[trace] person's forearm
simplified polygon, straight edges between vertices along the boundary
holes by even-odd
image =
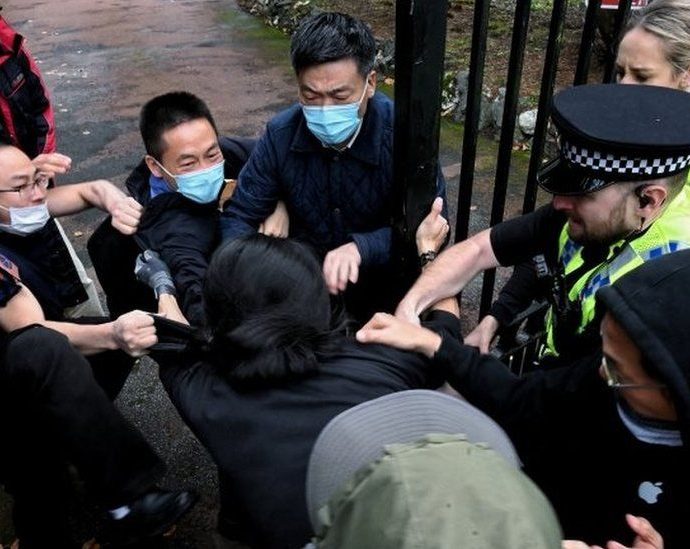
[[[454,315],[454,316],[459,317],[460,311],[459,304],[457,299],[455,295],[442,299],[432,304],[429,308],[431,310],[435,310],[444,311]],[[430,267],[432,263],[430,262],[422,267],[422,272],[427,271]]]
[[[243,168],[238,178],[237,186],[231,198],[224,204],[220,222],[221,234],[223,241],[232,240],[241,236],[257,232],[259,226],[275,209],[279,199],[278,184],[278,164],[274,156],[274,148],[270,143],[270,137],[265,135],[257,144],[251,156]]]
[[[479,273],[487,269],[499,266],[492,249],[489,236],[491,230],[486,230],[470,238],[449,248],[439,255],[421,275],[401,302],[397,310],[406,316],[412,315],[417,316],[431,305],[442,299],[456,295]]]
[[[20,329],[31,324],[40,324],[59,332],[66,336],[74,346],[84,354],[93,354],[104,350],[118,348],[113,334],[113,323],[109,322],[105,324],[93,325],[76,324],[67,322],[50,321],[46,320],[40,305],[28,288],[22,286],[17,294],[11,298],[5,307],[0,308],[0,327],[7,332]]]
[[[167,239],[161,239],[160,257],[169,268],[176,291],[175,308],[179,309],[186,319],[197,325],[203,324],[204,313],[203,308],[203,283],[204,275],[208,267],[207,257],[212,255],[216,243],[214,239],[199,235],[194,248],[188,245],[184,245],[176,235],[169,234]]]
[[[61,186],[50,189],[47,200],[50,212],[53,216],[58,217],[77,213],[92,206],[105,211],[109,211],[109,205],[119,199],[123,198],[125,194],[111,183],[105,180],[95,180],[87,182]]]
[[[116,203],[126,197],[125,193],[119,189],[113,184],[106,180],[96,180],[88,182],[82,184],[81,195],[83,200],[88,204],[104,211],[110,213]]]
[[[524,443],[530,444],[528,432],[537,436],[548,431],[547,425],[558,422],[563,410],[576,409],[590,400],[599,398],[601,393],[607,390],[597,374],[601,357],[596,354],[588,355],[566,367],[549,370],[538,370],[519,377],[515,375],[499,360],[489,355],[481,355],[477,349],[463,345],[454,338],[444,337],[441,346],[434,356],[434,365],[441,369],[450,385],[471,403],[489,415],[505,429],[517,447]]]
[[[431,310],[435,310],[444,311],[459,317],[460,309],[457,298],[453,296],[453,297],[444,298],[432,304],[428,309]]]
[[[42,321],[41,324],[65,335],[73,346],[85,355],[95,354],[107,350],[112,350],[118,348],[113,331],[113,322],[93,325],[83,324],[75,324],[66,322],[48,321]]]
[[[186,324],[190,324],[189,323],[182,312],[175,296],[168,294],[161,294],[158,300],[158,313],[169,319]]]

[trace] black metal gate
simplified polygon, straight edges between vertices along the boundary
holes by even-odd
[[[400,185],[401,214],[397,226],[401,228],[402,239],[410,244],[414,241],[414,230],[428,208],[433,196],[437,165],[441,82],[443,74],[443,53],[448,0],[398,0],[396,6],[396,123],[395,140],[396,180]],[[473,187],[489,21],[490,0],[475,0],[467,104],[465,116],[455,233],[455,242],[463,240],[468,236]],[[506,80],[506,91],[493,192],[490,227],[503,220],[513,142],[528,25],[532,6],[532,0],[515,0],[511,47]],[[537,193],[536,175],[543,162],[551,101],[561,49],[562,34],[568,4],[567,0],[553,0],[548,38],[546,43],[538,104],[538,112],[526,179],[524,183],[523,214],[535,208]],[[601,0],[590,0],[584,14],[577,66],[573,75],[573,85],[587,82],[598,20],[601,12]],[[495,282],[495,271],[487,271],[484,275],[480,307],[480,317],[487,311],[492,301]],[[614,19],[612,35],[617,36],[630,12],[631,0],[621,0]],[[616,46],[615,39],[606,52],[603,75],[604,82],[613,79]]]

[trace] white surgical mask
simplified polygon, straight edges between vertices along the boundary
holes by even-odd
[[[42,203],[34,206],[22,207],[8,207],[0,206],[3,209],[9,212],[10,224],[0,223],[0,229],[7,232],[18,235],[23,236],[33,233],[44,227],[50,218],[50,214],[48,210],[47,202]]]

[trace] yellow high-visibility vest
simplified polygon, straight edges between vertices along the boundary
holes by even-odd
[[[598,289],[611,284],[646,261],[677,251],[690,248],[690,185],[686,184],[660,217],[640,236],[632,240],[623,239],[610,246],[606,260],[583,274],[569,289],[567,299],[574,304],[579,302],[581,314],[576,334],[582,334],[595,317],[596,311],[595,293]],[[566,277],[583,265],[582,245],[574,242],[567,236],[567,222],[561,230],[559,241],[559,263]],[[542,354],[558,355],[554,335],[555,313],[552,305],[546,313],[546,341]]]

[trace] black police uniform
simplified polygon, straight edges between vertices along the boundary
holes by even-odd
[[[625,512],[648,517],[664,536],[667,547],[685,547],[684,521],[690,509],[687,465],[690,416],[690,383],[688,349],[682,334],[684,324],[669,320],[686,317],[690,252],[669,246],[668,253],[660,252],[612,283],[603,283],[596,296],[635,343],[642,356],[644,370],[667,386],[679,418],[675,423],[641,417],[626,409],[621,396],[605,385],[598,374],[601,358],[599,349],[587,357],[583,344],[578,351],[586,357],[557,370],[541,370],[518,379],[492,357],[481,354],[446,337],[433,359],[445,371],[450,383],[470,401],[494,418],[510,434],[528,473],[552,501],[567,537],[602,544],[612,538],[630,544],[634,535],[624,521]],[[659,87],[601,85],[570,88],[554,98],[554,120],[560,132],[561,161],[540,175],[540,185],[553,194],[582,194],[599,190],[618,181],[647,181],[682,173],[690,163],[690,95]],[[548,205],[533,213],[492,228],[491,242],[499,262],[517,261],[541,252],[554,269],[559,264],[557,245],[565,218]],[[690,247],[690,216],[682,216],[669,205],[647,231],[652,231],[672,219],[680,233],[687,231],[685,247]],[[645,232],[622,239],[626,245],[647,237]],[[673,203],[687,192],[684,186]],[[598,321],[591,324],[598,334]]]
[[[645,182],[682,173],[690,164],[689,120],[680,114],[687,103],[687,94],[674,90],[645,86],[598,85],[574,88],[561,93],[554,99],[553,120],[559,132],[560,157],[540,172],[537,180],[546,191],[560,195],[581,195],[595,192],[619,181],[640,183],[639,194]],[[534,300],[548,300],[553,314],[553,339],[562,363],[596,348],[599,342],[599,313],[583,322],[581,298],[574,301],[567,296],[574,284],[587,278],[587,284],[605,271],[606,265],[631,248],[636,250],[637,257],[654,257],[690,246],[690,224],[684,234],[670,242],[661,242],[658,250],[638,250],[647,246],[645,236],[653,224],[616,242],[587,242],[581,248],[582,266],[565,274],[563,257],[559,257],[559,238],[567,217],[549,204],[530,214],[507,221],[491,229],[491,245],[500,265],[518,265],[490,312],[504,326]],[[669,222],[671,206],[661,215],[666,228]],[[606,109],[601,106],[613,104],[617,107]],[[679,197],[672,207],[678,210]]]

